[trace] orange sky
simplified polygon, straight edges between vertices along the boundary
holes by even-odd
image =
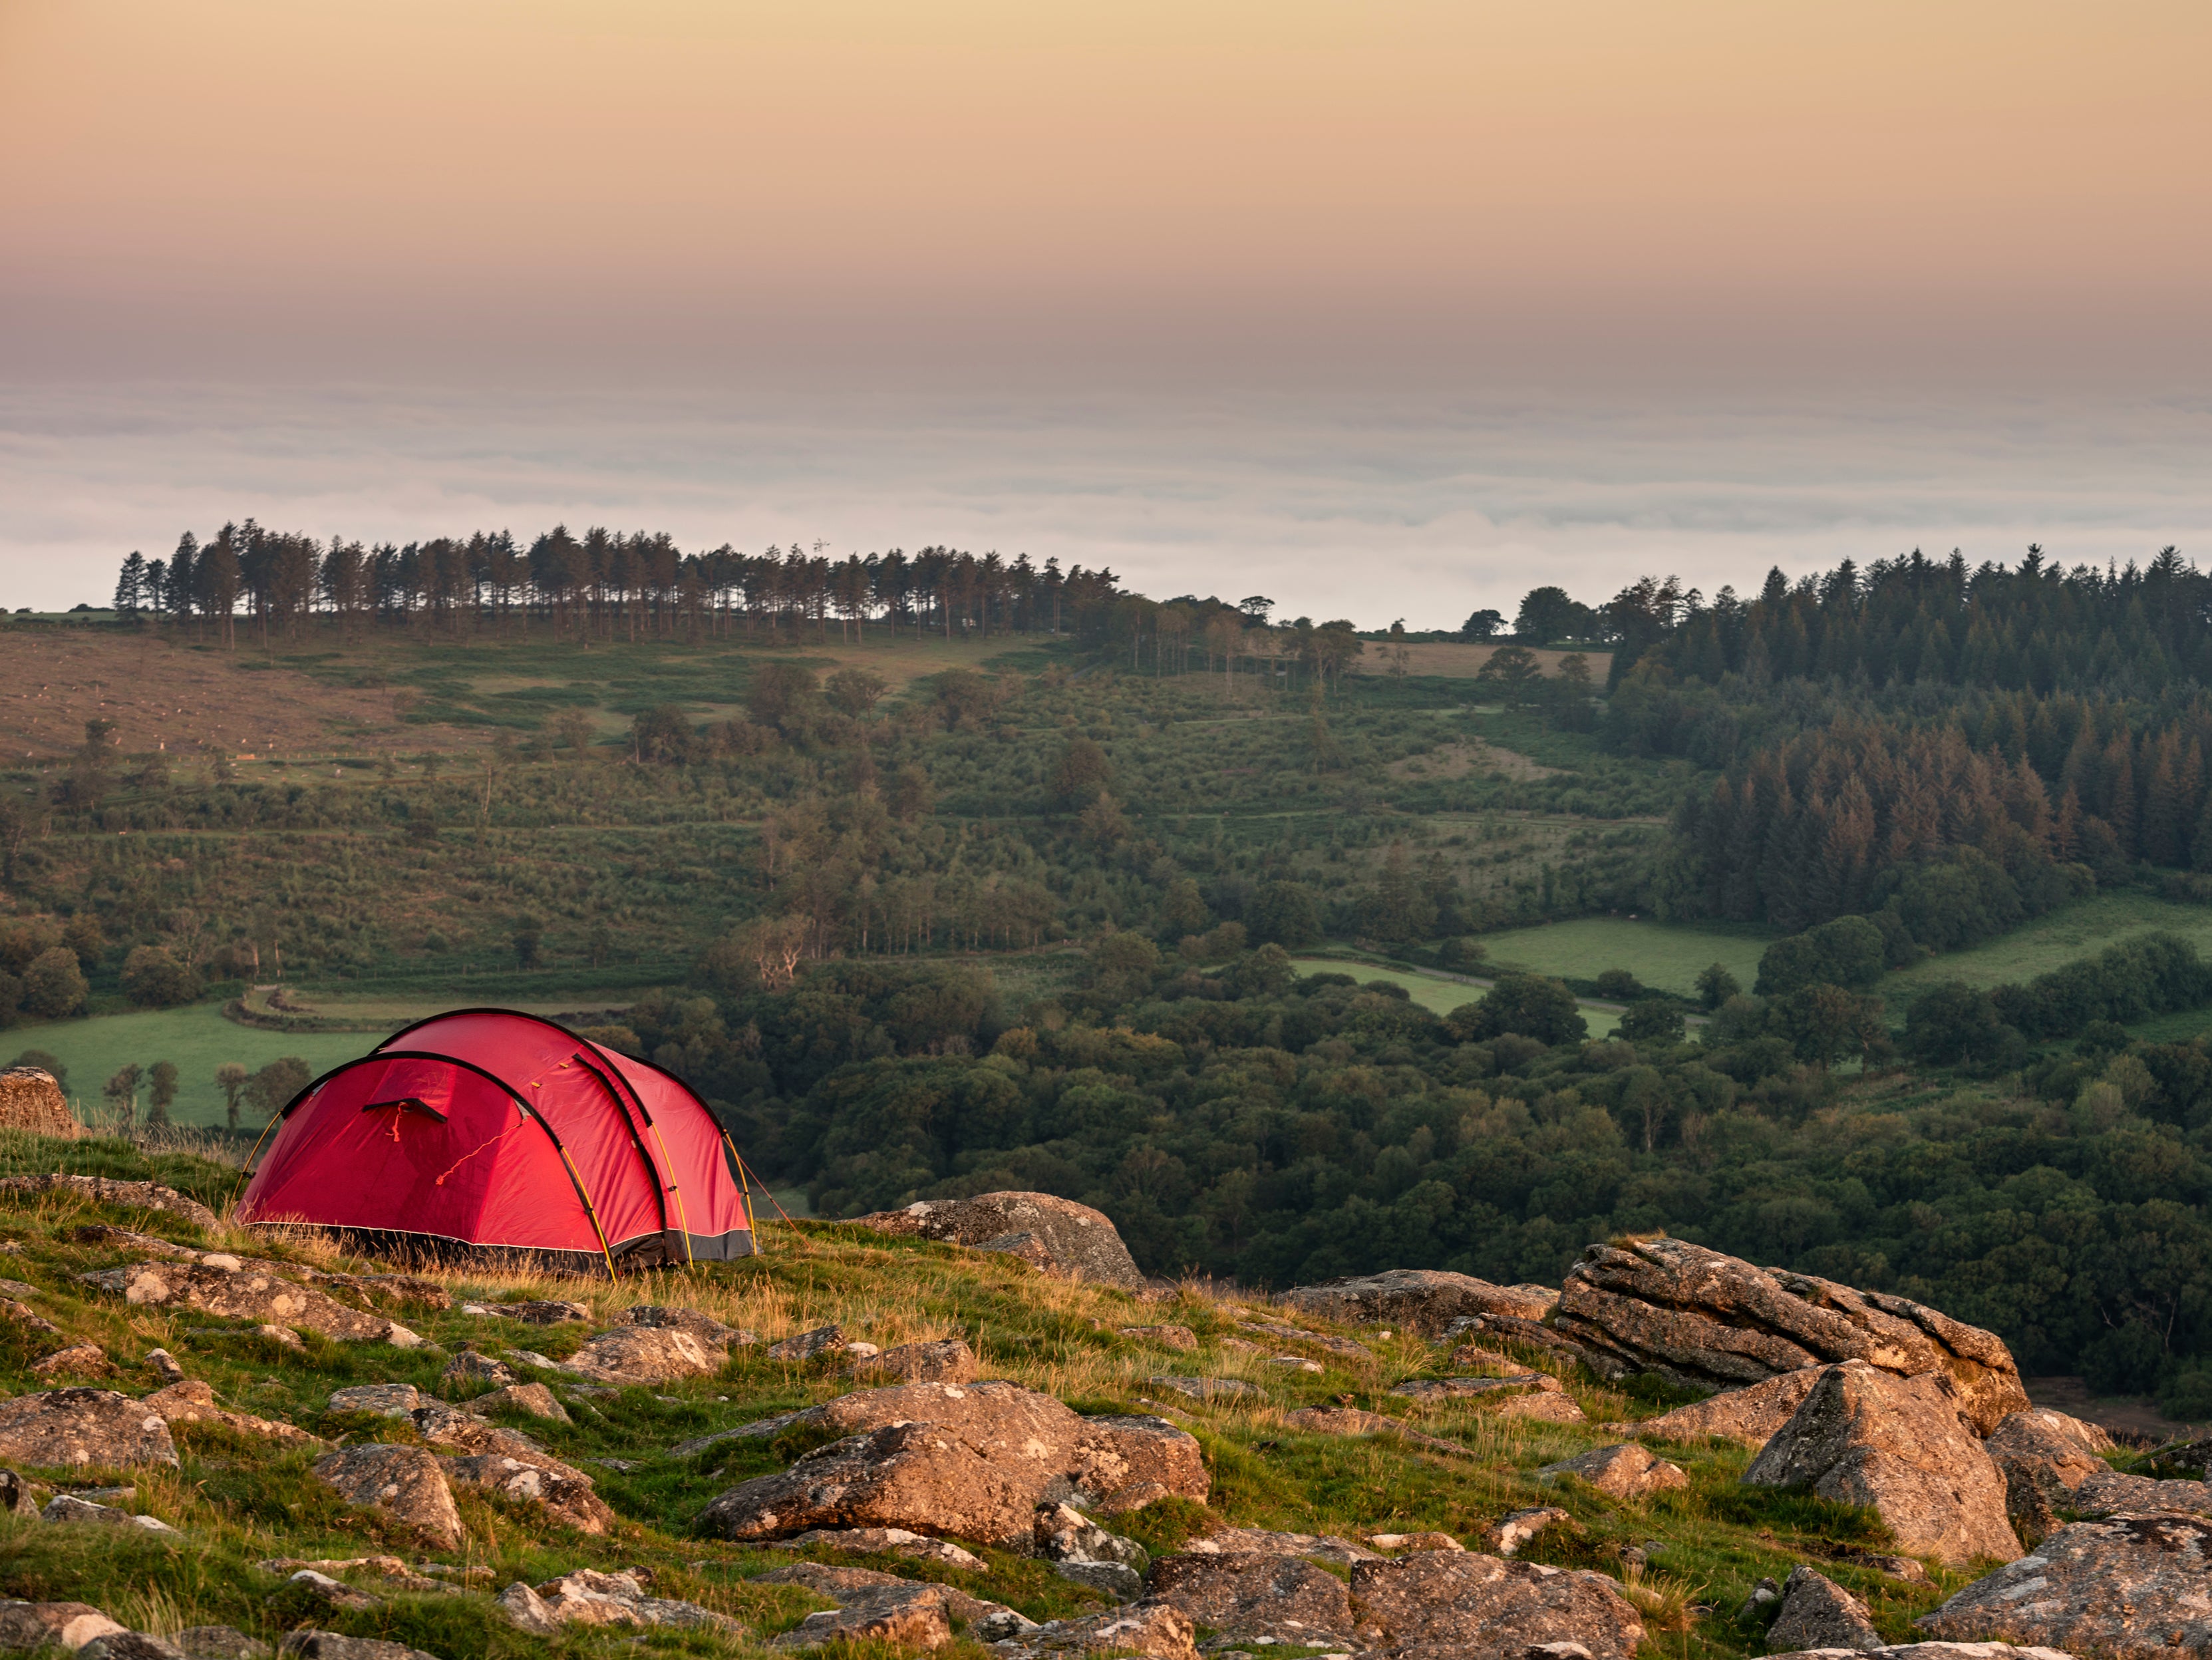
[[[1250,364],[1508,357],[1577,371],[1601,358],[1838,368],[1951,351],[2002,368],[2027,353],[2065,368],[2203,366],[2212,264],[2212,5],[2069,0],[0,0],[0,350],[39,372],[222,365],[429,373],[445,366],[666,369],[723,352],[846,366],[1062,351],[1187,362],[1193,342],[1228,341]]]

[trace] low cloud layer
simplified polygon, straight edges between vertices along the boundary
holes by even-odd
[[[1644,571],[1675,572],[1704,589],[1911,549],[2013,560],[2033,540],[2065,562],[2141,559],[2169,542],[2202,557],[2212,534],[2212,477],[2203,469],[2212,408],[2200,402],[2129,400],[1841,406],[1743,401],[1657,407],[1644,400],[1111,399],[540,396],[106,386],[0,391],[0,604],[50,608],[104,601],[123,554],[165,555],[185,528],[204,534],[230,517],[374,542],[507,527],[526,537],[556,522],[671,532],[685,548],[826,543],[837,553],[942,544],[1109,567],[1146,593],[1269,593],[1290,613],[1443,627],[1549,581],[1595,601]]]

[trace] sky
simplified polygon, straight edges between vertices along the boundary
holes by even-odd
[[[1111,567],[1148,593],[1267,593],[1291,611],[1443,627],[1547,578],[1597,600],[1644,570],[1675,571],[1702,588],[1921,547],[2012,559],[2033,539],[2068,562],[2205,551],[2212,523],[2212,8],[2177,0],[1632,3],[1631,0],[0,0],[0,605],[100,599],[119,556],[238,518],[372,541],[568,522],[668,530],[688,547],[825,542],[840,552],[944,543]]]

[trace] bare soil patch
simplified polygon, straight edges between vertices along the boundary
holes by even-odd
[[[391,690],[331,686],[283,667],[245,667],[254,655],[242,648],[236,654],[174,644],[154,635],[60,635],[9,630],[0,656],[0,761],[52,760],[81,745],[87,721],[100,717],[117,722],[116,747],[123,753],[214,754],[298,759],[320,756],[452,746],[465,739],[452,727],[404,725],[396,720]]]

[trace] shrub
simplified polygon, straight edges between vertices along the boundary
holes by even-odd
[[[122,990],[130,1000],[141,1007],[162,1008],[189,1003],[199,996],[198,977],[166,947],[143,945],[133,949],[126,959],[121,976]]]
[[[59,1018],[82,1012],[88,998],[88,988],[75,952],[62,946],[41,952],[27,968],[22,976],[21,1006],[33,1015],[46,1018]]]

